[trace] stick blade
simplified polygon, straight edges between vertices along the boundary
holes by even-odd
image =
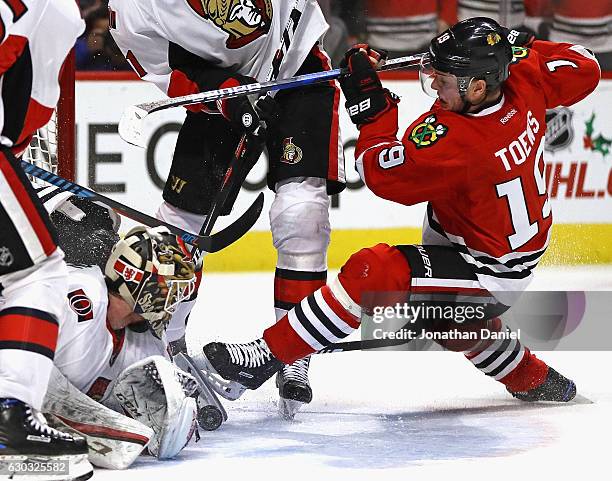
[[[247,233],[255,223],[259,217],[263,209],[264,199],[264,194],[260,192],[256,199],[246,211],[234,222],[222,230],[210,236],[211,242],[210,248],[205,250],[210,253],[218,252],[235,242]]]
[[[123,140],[133,145],[144,148],[145,144],[142,135],[143,119],[148,115],[147,111],[137,106],[131,106],[126,108],[120,120],[118,128],[118,133]]]

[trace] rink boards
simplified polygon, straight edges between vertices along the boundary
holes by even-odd
[[[550,112],[545,172],[556,223],[551,244],[544,261],[550,264],[570,264],[612,262],[612,111],[608,108],[612,103],[612,79],[603,80],[595,93],[575,106]],[[122,75],[111,80],[78,80],[77,85],[77,181],[152,215],[161,199],[161,190],[168,172],[176,137],[185,112],[180,108],[150,116],[146,124],[144,134],[148,141],[147,149],[140,149],[124,143],[117,134],[117,124],[123,109],[129,105],[163,97],[155,87],[143,82],[128,80]],[[398,243],[419,243],[424,206],[405,207],[376,198],[361,183],[353,167],[353,153],[357,132],[342,108],[340,122],[345,149],[348,189],[332,199],[331,219],[333,231],[329,257],[330,268],[338,268],[356,249],[379,242]],[[235,245],[207,258],[207,270],[245,271],[274,269],[276,254],[271,244],[267,211],[274,195],[267,191],[265,210],[252,232]],[[384,84],[401,96],[400,113],[400,133],[404,131],[412,119],[429,108],[432,101],[421,92],[418,81],[393,79]],[[236,204],[235,213],[244,210],[265,186],[266,158],[261,160],[250,175]]]

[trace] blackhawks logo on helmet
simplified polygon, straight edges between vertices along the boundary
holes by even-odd
[[[273,14],[272,0],[186,0],[190,7],[199,15],[207,20],[211,20],[215,26],[221,29],[229,35],[225,46],[230,49],[235,49],[245,46],[263,35],[267,34],[270,28]]]
[[[440,123],[436,123],[437,120],[435,115],[430,115],[424,119],[424,121],[415,126],[410,135],[410,140],[415,143],[417,148],[421,148],[428,147],[434,144],[447,133],[448,127]]]
[[[489,35],[488,33],[486,40],[488,45],[493,46],[500,42],[501,40],[501,36],[497,33],[490,33]]]

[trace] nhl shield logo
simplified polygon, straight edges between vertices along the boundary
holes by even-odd
[[[204,19],[212,21],[215,26],[226,32],[229,36],[226,42],[226,48],[235,49],[245,46],[260,37],[268,33],[272,22],[273,11],[272,0],[186,0],[192,10]]]
[[[0,249],[0,266],[4,267],[8,267],[13,264],[14,260],[14,258],[9,248],[5,246],[1,246]]]
[[[546,117],[547,131],[545,139],[545,149],[549,151],[557,151],[565,148],[572,144],[574,136],[574,132],[572,124],[572,111],[565,107],[560,107],[546,111]]]
[[[303,158],[303,154],[302,149],[293,143],[293,137],[283,139],[283,152],[281,158],[281,162],[292,164],[296,164],[300,162]]]

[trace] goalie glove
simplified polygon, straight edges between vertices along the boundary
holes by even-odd
[[[399,98],[387,89],[383,88],[374,67],[386,60],[386,52],[379,52],[370,48],[367,44],[358,44],[349,50],[342,61],[340,67],[349,69],[349,75],[340,79],[341,87],[346,98],[346,109],[353,123],[360,127],[364,124],[373,122],[384,113],[391,109],[399,102]]]
[[[169,361],[160,356],[151,356],[128,367],[118,376],[113,387],[113,394],[123,409],[138,421],[151,428],[154,434],[148,446],[149,452],[160,459],[174,458],[186,445],[196,430],[196,400],[186,395],[186,391],[193,395],[192,390],[197,383],[189,374],[182,372]]]
[[[35,192],[43,204],[49,215],[57,212],[62,214],[73,222],[81,222],[88,214],[110,219],[110,225],[104,220],[105,224],[104,227],[111,229],[115,232],[119,231],[121,219],[115,211],[108,207],[77,197],[74,193],[65,191],[55,186],[47,186],[45,187],[35,187]]]

